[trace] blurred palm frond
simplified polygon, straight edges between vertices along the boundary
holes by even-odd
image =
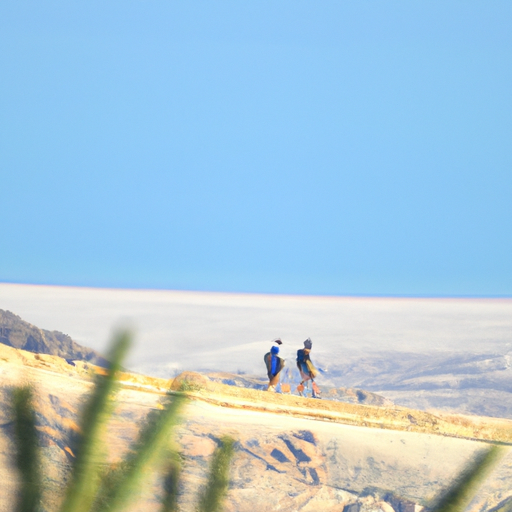
[[[230,437],[226,436],[221,439],[220,445],[215,451],[213,455],[210,467],[210,476],[208,482],[200,496],[198,512],[218,512],[229,485],[229,468],[231,459],[234,453],[235,445],[235,441]]]
[[[494,445],[489,448],[479,453],[477,456],[455,480],[438,498],[435,504],[432,508],[432,512],[463,512],[476,494],[480,486],[488,475],[503,456],[505,452],[504,447]]]
[[[15,462],[21,478],[17,501],[16,512],[36,512],[40,503],[42,489],[40,469],[39,446],[36,428],[36,420],[32,400],[33,391],[29,385],[14,390],[12,398],[12,409],[14,424],[14,435],[16,447],[16,453]]]

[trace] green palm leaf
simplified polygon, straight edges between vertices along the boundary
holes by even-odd
[[[115,391],[117,374],[121,367],[121,363],[131,343],[131,336],[126,330],[117,334],[115,338],[109,359],[110,363],[106,376],[98,375],[94,391],[83,412],[81,427],[81,434],[77,444],[76,457],[72,470],[71,478],[62,507],[60,512],[89,512],[99,486],[99,465],[101,461],[101,447],[106,428],[106,424],[111,408],[111,395]]]
[[[463,512],[472,499],[475,495],[479,486],[504,454],[504,448],[493,445],[491,448],[480,453],[477,457],[459,476],[455,481],[441,496],[433,508],[431,512]]]
[[[235,440],[226,436],[221,439],[221,446],[214,452],[210,467],[210,473],[208,482],[201,495],[199,501],[198,512],[218,512],[228,488],[229,482],[229,471],[230,463],[234,453]]]
[[[167,465],[164,472],[163,485],[164,497],[163,495],[161,512],[178,512],[178,500],[179,482],[181,470],[181,461],[176,453],[169,454]]]
[[[16,447],[16,465],[20,474],[21,479],[16,509],[16,512],[34,512],[38,509],[41,497],[41,480],[39,454],[39,447],[35,423],[35,413],[32,404],[32,389],[28,386],[14,389],[12,400],[12,405],[14,420],[14,435]]]
[[[102,512],[106,511],[113,512],[120,510],[134,492],[138,489],[144,476],[146,476],[151,466],[156,463],[166,452],[166,447],[169,441],[169,433],[179,420],[179,412],[186,399],[186,395],[176,394],[165,406],[162,411],[153,411],[148,420],[131,452],[120,467],[118,471],[114,472],[108,486],[100,494],[94,512]]]

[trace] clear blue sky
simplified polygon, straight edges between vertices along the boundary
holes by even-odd
[[[512,2],[508,1],[222,1],[102,1],[72,2],[3,0],[0,5],[0,281],[108,287],[131,287],[308,294],[512,296]]]

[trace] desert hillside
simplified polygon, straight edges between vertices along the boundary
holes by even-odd
[[[353,505],[357,510],[412,511],[416,505],[426,505],[489,440],[512,443],[512,422],[498,419],[434,414],[393,406],[380,406],[302,398],[223,384],[205,375],[185,372],[171,381],[126,373],[121,375],[122,387],[116,399],[116,412],[110,425],[109,456],[113,463],[127,450],[146,414],[176,389],[186,390],[191,398],[182,423],[175,434],[185,459],[184,485],[181,491],[181,504],[184,511],[194,510],[193,492],[202,482],[207,469],[208,459],[221,435],[228,432],[238,440],[226,510],[232,512],[263,510],[337,511]],[[12,449],[10,420],[8,414],[9,387],[29,382],[37,388],[38,427],[43,445],[46,484],[49,491],[45,497],[46,510],[55,510],[73,453],[69,446],[70,434],[76,429],[79,410],[92,386],[92,378],[100,369],[84,362],[76,362],[74,367],[57,356],[35,354],[0,345],[1,404],[0,415],[0,475],[4,490],[0,497],[0,512],[9,512],[16,485],[10,462]],[[506,483],[512,476],[512,457],[507,456],[488,481],[472,505],[472,510],[488,510],[504,502],[512,493]],[[158,505],[159,483],[151,481],[132,510],[156,510]]]
[[[70,336],[56,330],[50,331],[37,327],[25,321],[15,314],[11,312],[0,309],[0,343],[19,349],[37,353],[56,355],[66,359],[87,361],[99,366],[105,367],[108,363],[100,354],[89,348],[82,346],[74,341]]]

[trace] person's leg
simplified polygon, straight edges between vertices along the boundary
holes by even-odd
[[[310,379],[310,375],[301,370],[300,372],[301,378],[302,380],[297,388],[297,390],[301,396],[305,396],[306,394],[305,388],[309,388],[308,382]]]
[[[275,376],[276,380],[275,388],[276,392],[281,393],[281,372],[280,372]]]
[[[309,392],[311,377],[308,375],[307,375],[304,381],[305,387],[307,391],[304,393]]]
[[[302,379],[298,386],[297,387],[297,391],[301,397],[302,395],[303,397],[304,389],[304,383],[306,375],[305,375],[300,367],[299,368],[300,378]]]
[[[269,384],[267,390],[270,391],[276,391],[276,387],[279,381],[279,373],[278,375],[272,376],[269,381]]]

